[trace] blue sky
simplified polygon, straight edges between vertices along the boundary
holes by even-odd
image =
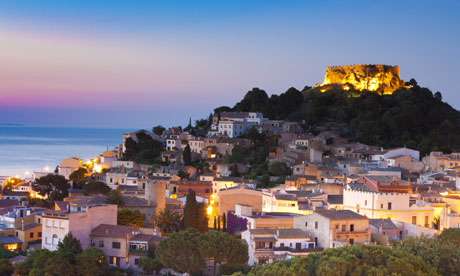
[[[235,104],[251,87],[260,87],[270,94],[283,92],[292,86],[298,88],[322,82],[327,65],[380,63],[400,66],[401,79],[415,78],[422,86],[428,86],[433,92],[441,91],[445,100],[456,108],[460,108],[460,98],[457,93],[457,84],[460,37],[460,4],[456,1],[46,1],[0,1],[0,45],[4,45],[0,55],[3,65],[0,69],[0,122],[14,122],[39,125],[63,125],[129,127],[148,127],[158,124],[169,125],[186,124],[190,116],[194,119],[205,117],[217,106]]]

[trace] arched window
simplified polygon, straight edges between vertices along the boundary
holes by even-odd
[[[55,233],[52,237],[52,245],[57,245],[58,243],[58,238],[56,234]]]

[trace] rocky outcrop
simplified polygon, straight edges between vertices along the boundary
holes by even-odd
[[[319,86],[324,87],[332,85],[341,85],[346,91],[352,87],[356,90],[362,91],[366,90],[379,92],[385,94],[391,94],[396,90],[405,85],[404,81],[400,79],[399,72],[399,66],[392,66],[386,65],[375,64],[371,65],[360,65],[336,66],[328,67],[326,73],[324,82]],[[320,90],[324,91],[325,89]]]

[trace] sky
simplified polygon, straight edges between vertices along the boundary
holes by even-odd
[[[443,99],[456,108],[460,109],[457,79],[460,72],[458,65],[460,58],[460,1],[293,1],[289,0],[175,1],[108,1],[100,0],[56,1],[28,0],[16,1],[0,0],[0,123],[19,123],[29,125],[52,125],[132,128],[149,128],[160,123],[165,126],[186,125],[189,119],[195,120],[207,117],[214,108],[223,105],[232,106],[254,87],[264,89],[269,95],[282,93],[290,87],[301,88],[323,82],[326,66],[356,64],[378,64],[399,65],[401,78],[407,80],[414,78],[421,85],[442,93]]]

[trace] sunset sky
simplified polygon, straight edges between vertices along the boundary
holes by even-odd
[[[194,120],[207,116],[216,106],[232,105],[253,87],[260,87],[270,94],[283,92],[292,86],[301,89],[305,86],[323,82],[326,66],[348,64],[380,64],[399,65],[402,80],[414,78],[423,86],[429,87],[433,92],[441,91],[445,100],[456,108],[460,109],[460,98],[458,86],[460,51],[460,5],[458,1],[253,1],[242,0],[222,1],[40,1],[12,1],[0,0],[0,123],[22,123],[30,125],[64,125],[110,127],[150,127],[157,124],[170,125],[185,125],[190,117]]]

